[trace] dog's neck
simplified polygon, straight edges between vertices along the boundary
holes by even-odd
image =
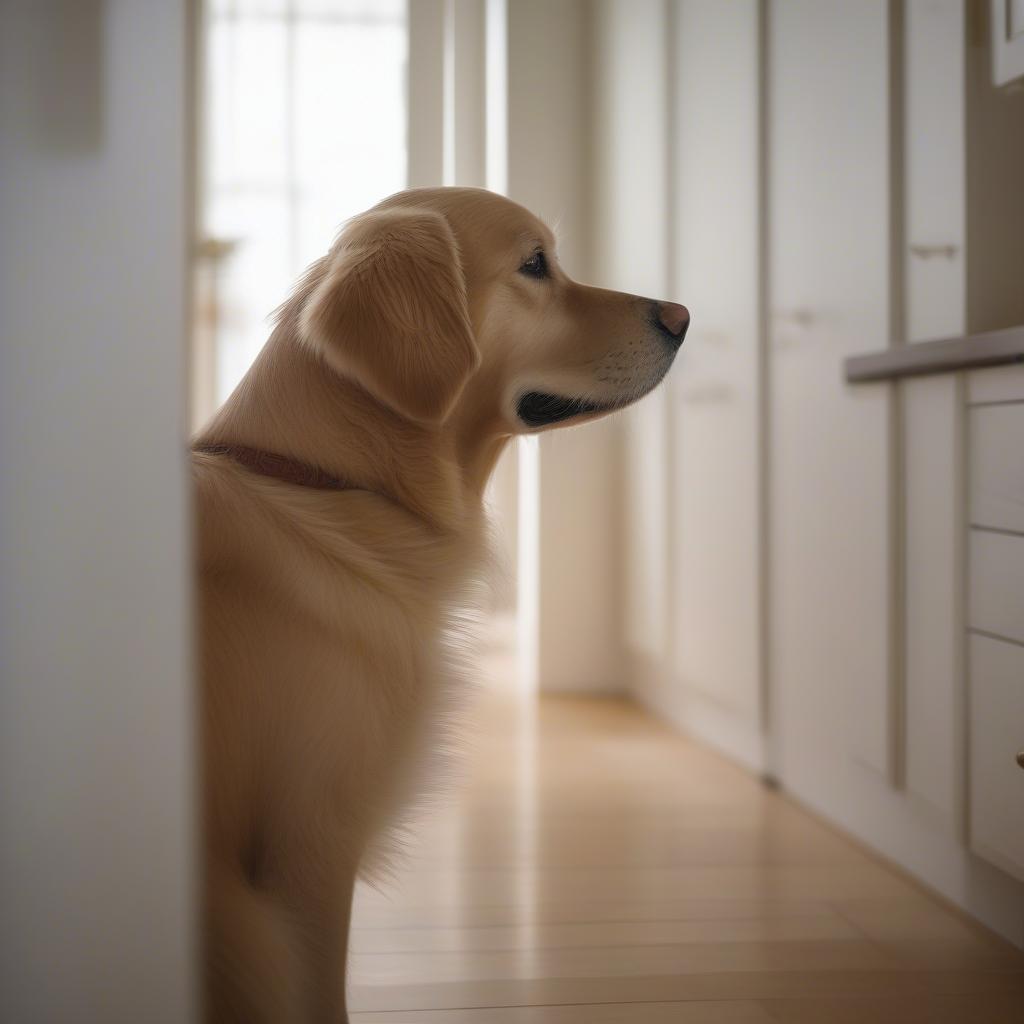
[[[347,482],[353,487],[378,492],[442,531],[461,531],[479,516],[484,487],[508,439],[479,430],[479,424],[466,421],[430,428],[413,423],[388,410],[360,387],[340,377],[298,339],[286,323],[277,327],[247,375],[211,421],[198,433],[193,443],[200,447],[237,446],[282,457]]]

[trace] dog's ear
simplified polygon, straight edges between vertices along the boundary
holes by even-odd
[[[447,416],[466,382],[480,362],[468,315],[466,288],[455,238],[444,216],[427,209],[412,208],[372,211],[348,223],[326,259],[326,273],[307,297],[298,322],[301,338],[318,349],[336,372],[353,379],[392,409],[414,420],[437,424]]]

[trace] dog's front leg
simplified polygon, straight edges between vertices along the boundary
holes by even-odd
[[[206,959],[204,1020],[209,1024],[243,1021],[253,1024],[301,1024],[306,1018],[308,979],[294,921],[273,894],[254,885],[238,865],[211,856],[207,867],[204,940]]]
[[[284,883],[283,898],[297,924],[309,989],[307,1002],[310,1024],[347,1024],[346,993],[346,968],[350,919],[354,887],[357,873],[355,865],[334,861],[319,853],[298,864],[293,864]]]

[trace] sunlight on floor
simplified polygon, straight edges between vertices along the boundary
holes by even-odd
[[[468,754],[462,780],[422,827],[402,873],[384,892],[362,888],[355,909],[350,980],[355,1022],[382,1024],[549,1022],[690,1022],[934,1021],[994,1023],[1015,1021],[1024,997],[1024,956],[921,891],[917,886],[729,762],[687,741],[623,700],[545,697],[535,704],[515,688],[512,657],[497,643],[483,660],[488,683],[465,727]]]

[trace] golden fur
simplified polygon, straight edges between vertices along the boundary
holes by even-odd
[[[558,268],[548,228],[516,204],[478,189],[439,189],[402,192],[348,224],[327,256],[313,265],[280,312],[270,340],[237,390],[195,440],[197,444],[235,444],[286,456],[352,482],[351,490],[315,490],[256,474],[224,454],[193,454],[198,516],[202,742],[204,793],[204,934],[207,1019],[219,1021],[345,1021],[344,970],[351,891],[367,850],[422,772],[420,754],[433,743],[430,726],[457,685],[443,642],[487,558],[482,492],[508,438],[531,429],[516,412],[523,393],[536,392],[585,401],[573,423],[625,404],[651,389],[667,371],[676,348],[657,328],[658,304],[575,284]],[[530,276],[522,267],[539,248],[547,255],[549,277]]]

